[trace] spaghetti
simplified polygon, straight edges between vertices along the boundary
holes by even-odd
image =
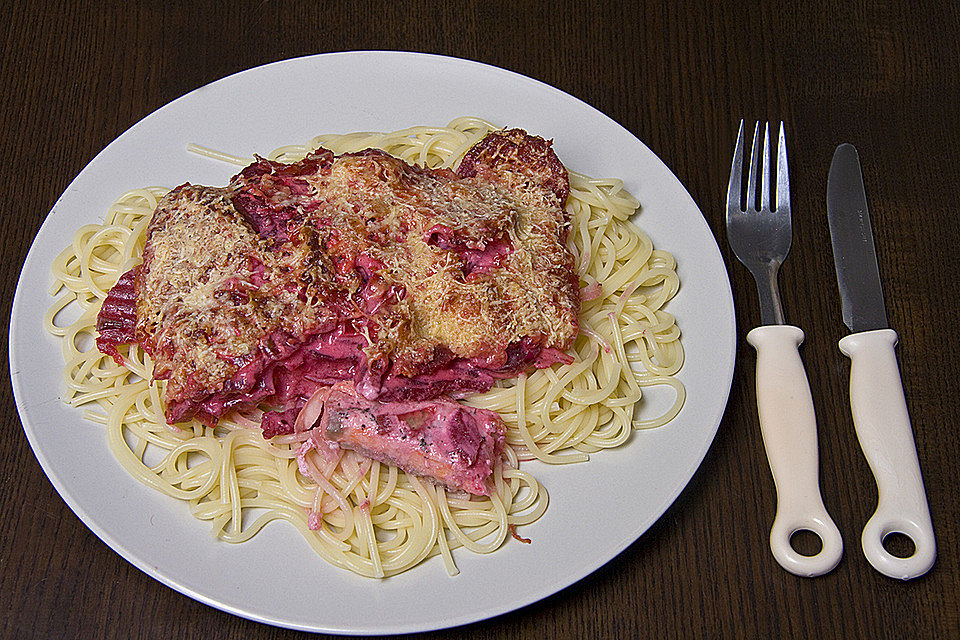
[[[109,447],[122,466],[142,483],[187,502],[194,517],[208,521],[215,536],[230,543],[247,541],[272,520],[284,520],[296,527],[318,555],[333,565],[373,578],[395,575],[439,554],[451,575],[458,572],[451,552],[462,547],[476,553],[494,552],[517,527],[537,520],[547,508],[548,494],[531,474],[518,468],[521,460],[563,463],[586,461],[590,453],[625,443],[633,429],[658,427],[675,417],[684,401],[684,388],[675,375],[684,361],[678,328],[664,306],[677,293],[679,282],[671,254],[657,249],[629,220],[639,205],[618,180],[595,180],[570,172],[571,192],[566,205],[573,221],[569,242],[581,281],[580,333],[570,352],[574,362],[532,372],[465,400],[469,405],[497,411],[507,424],[506,460],[496,469],[490,497],[454,493],[392,467],[346,451],[331,460],[308,447],[305,433],[262,439],[258,411],[230,413],[211,429],[194,420],[171,427],[165,423],[162,400],[165,381],[150,382],[153,363],[138,345],[123,347],[123,367],[95,349],[95,324],[100,305],[119,276],[140,261],[147,222],[167,189],[154,187],[126,192],[109,209],[104,224],[82,226],[52,266],[56,299],[43,320],[48,331],[62,338],[67,403],[87,408],[83,416],[105,426]],[[321,145],[337,154],[377,147],[403,160],[435,168],[455,166],[466,151],[496,127],[475,118],[459,118],[446,127],[415,127],[394,132],[318,136],[306,145],[280,147],[268,159],[291,163]],[[658,384],[674,391],[672,405],[655,418],[640,417],[635,411],[645,389]],[[192,151],[244,166],[252,161],[190,145]]]

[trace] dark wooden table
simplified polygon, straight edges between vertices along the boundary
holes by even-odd
[[[164,103],[222,76],[268,62],[312,53],[364,49],[400,49],[453,55],[504,67],[556,86],[603,110],[651,147],[687,186],[719,240],[736,298],[740,347],[729,405],[714,444],[692,482],[660,521],[620,556],[588,578],[538,603],[503,617],[423,637],[505,638],[656,637],[960,637],[960,577],[956,549],[960,515],[958,414],[960,238],[957,201],[960,185],[958,4],[938,1],[867,3],[651,2],[628,6],[593,2],[520,3],[509,9],[492,2],[311,2],[87,3],[74,0],[63,3],[4,2],[0,71],[0,184],[5,324],[20,266],[45,215],[75,175],[113,138]],[[739,118],[786,121],[790,141],[795,243],[780,276],[785,308],[808,337],[802,349],[817,410],[823,498],[846,540],[845,557],[834,572],[816,579],[797,578],[777,566],[766,543],[776,504],[757,421],[753,376],[755,357],[742,335],[759,321],[753,281],[731,253],[723,234],[723,201]],[[23,435],[4,366],[0,476],[0,638],[291,638],[301,634],[251,622],[202,605],[152,580],[105,546],[68,509],[43,474]],[[930,573],[907,583],[884,577],[869,566],[859,550],[859,532],[876,505],[876,488],[853,431],[847,398],[848,363],[836,347],[846,330],[841,324],[825,212],[825,180],[832,151],[841,142],[853,142],[861,151],[891,325],[901,333],[899,356],[940,553]]]

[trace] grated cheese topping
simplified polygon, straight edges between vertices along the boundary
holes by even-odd
[[[338,156],[322,149],[291,165],[259,159],[222,188],[184,185],[170,192],[159,204],[148,228],[143,264],[137,274],[137,339],[155,359],[155,379],[168,379],[167,400],[182,400],[221,391],[244,365],[315,335],[344,325],[366,337],[366,367],[412,377],[447,357],[471,359],[490,369],[506,366],[509,347],[525,340],[546,348],[567,350],[576,334],[580,291],[566,240],[569,221],[563,207],[568,190],[567,173],[546,141],[514,130],[491,134],[466,155],[458,171],[421,169],[374,149]]]

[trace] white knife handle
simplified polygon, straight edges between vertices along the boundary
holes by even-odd
[[[747,341],[757,350],[756,387],[760,426],[768,461],[777,491],[777,510],[770,534],[770,546],[775,558],[783,568],[798,576],[811,577],[829,573],[839,562],[844,548],[840,532],[826,511],[819,489],[818,451],[816,421],[810,389],[798,349],[804,337],[802,330],[790,325],[769,325],[755,328],[747,334]],[[790,539],[799,530],[809,530],[820,538],[822,546],[820,552],[812,556],[802,555],[793,548]]]
[[[932,567],[936,556],[936,544],[899,369],[894,348],[899,337],[891,328],[850,334],[839,341],[840,350],[851,359],[850,399],[855,429],[863,451],[877,482],[879,498],[877,510],[865,525],[861,539],[864,554],[874,568],[888,576],[905,580],[922,575]],[[894,531],[909,536],[915,547],[914,554],[906,558],[895,557],[883,547],[883,538]]]

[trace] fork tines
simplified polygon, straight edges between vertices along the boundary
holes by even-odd
[[[789,183],[786,146],[783,121],[780,125],[777,148],[776,177],[776,193],[771,195],[770,180],[771,171],[769,123],[764,123],[763,152],[759,153],[760,135],[760,122],[756,124],[752,143],[746,195],[745,201],[741,196],[742,187],[744,122],[741,120],[735,152],[733,159],[728,190],[728,212],[738,208],[741,212],[758,211],[776,212],[785,206],[789,212]],[[757,190],[758,180],[760,185],[760,203],[757,207]],[[762,175],[760,172],[762,162]]]

